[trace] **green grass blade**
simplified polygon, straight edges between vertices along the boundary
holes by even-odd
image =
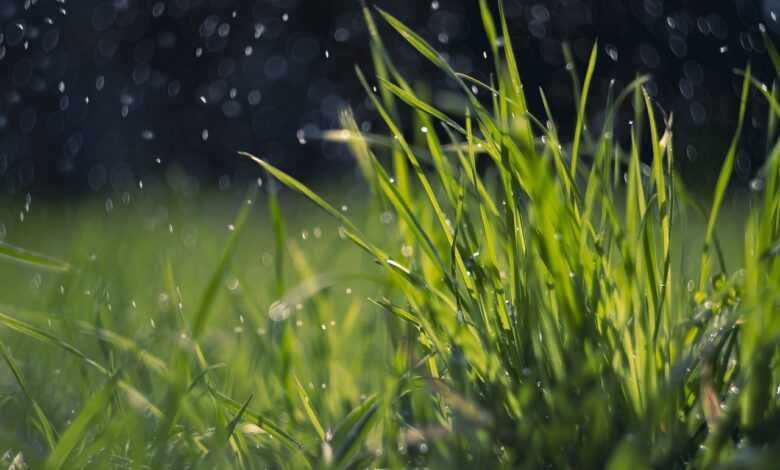
[[[246,201],[238,213],[233,224],[232,230],[217,266],[210,279],[196,312],[192,328],[192,334],[193,340],[197,340],[203,333],[225,273],[238,241],[239,237],[252,208],[257,191],[256,186],[252,185],[247,196]]]
[[[87,401],[79,414],[68,428],[63,434],[57,445],[45,462],[44,467],[47,470],[57,470],[63,468],[69,456],[79,442],[84,438],[85,434],[89,431],[88,427],[90,423],[95,417],[106,409],[115,390],[118,382],[118,375],[113,375],[104,386]]]
[[[56,271],[67,271],[72,268],[68,263],[31,251],[0,241],[0,258],[5,258],[23,264],[29,265],[38,268]]]
[[[748,66],[744,77],[740,99],[739,113],[738,117],[737,128],[727,153],[718,178],[714,192],[712,206],[707,223],[704,241],[704,255],[703,253],[700,273],[700,289],[703,289],[710,271],[708,251],[713,239],[719,213],[733,170],[738,145],[741,135],[745,118],[750,87],[751,68]]]
[[[7,347],[0,340],[0,354],[6,362],[25,396],[31,404],[35,413],[42,432],[50,449],[53,450],[56,446],[57,439],[55,429],[38,403],[33,396],[32,396],[21,372]]]
[[[296,376],[295,381],[297,392],[302,403],[306,414],[310,422],[317,433],[321,441],[326,442],[326,437],[325,432],[314,410],[311,405],[311,401],[307,392]]]
[[[250,394],[248,398],[244,402],[239,410],[234,417],[228,424],[226,431],[226,433],[229,440],[232,437],[235,429],[238,424],[244,415],[254,395]]]
[[[585,115],[587,104],[587,100],[590,93],[590,87],[597,60],[598,44],[598,40],[593,46],[590,56],[586,72],[585,79],[580,98],[574,137],[571,154],[571,174],[572,178],[576,177],[580,144],[585,123]]]

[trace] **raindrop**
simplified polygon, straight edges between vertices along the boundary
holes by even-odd
[[[176,96],[181,90],[181,84],[178,80],[174,80],[168,84],[167,91],[168,91],[168,95],[172,97]]]
[[[144,129],[141,134],[142,139],[147,140],[153,140],[155,136],[154,132],[153,131],[148,129]]]
[[[676,56],[681,58],[687,55],[687,44],[681,36],[677,35],[671,35],[669,39],[669,45],[670,49]]]
[[[439,1],[435,0],[433,0],[431,3],[431,9],[435,11],[439,9],[440,6]]]
[[[698,152],[695,146],[689,143],[686,147],[686,154],[687,158],[691,161],[695,161],[696,160],[698,156]]]
[[[350,33],[348,29],[341,27],[343,28],[337,28],[335,32],[334,33],[334,39],[338,42],[346,42],[350,37]]]
[[[615,45],[610,44],[606,44],[605,46],[605,50],[607,54],[613,61],[617,62],[619,57],[619,52]]]
[[[259,39],[265,31],[265,27],[264,25],[260,23],[256,23],[254,27],[254,37],[255,39]]]
[[[257,90],[251,90],[248,95],[247,98],[248,103],[252,106],[255,106],[260,103],[262,97],[261,93]]]
[[[325,52],[325,57],[326,59],[330,58],[330,54],[329,50],[326,49]]]
[[[46,53],[50,52],[56,48],[58,44],[60,37],[60,33],[58,29],[52,29],[44,34],[42,38],[41,43],[42,48]]]
[[[282,20],[283,22],[287,22],[289,19],[289,14],[285,13],[282,16]]]
[[[152,16],[156,18],[160,17],[164,12],[165,10],[165,3],[161,1],[156,3],[155,3],[152,9]]]
[[[701,125],[705,122],[707,117],[707,113],[705,107],[700,103],[696,101],[690,105],[690,110],[691,116],[693,120],[697,125]]]
[[[209,137],[209,133],[208,129],[203,129],[201,133],[201,137],[203,141],[207,141]]]
[[[234,100],[228,100],[223,103],[221,108],[224,115],[228,118],[234,118],[240,116],[242,110],[242,106],[238,101]]]
[[[681,78],[678,85],[681,94],[685,99],[689,99],[693,98],[694,94],[694,89],[693,85],[689,79],[685,78]]]
[[[105,84],[105,78],[102,74],[96,78],[95,84],[95,88],[99,91],[102,90]]]
[[[247,56],[251,56],[253,52],[253,48],[251,45],[247,45],[244,50],[244,55]]]
[[[282,321],[286,319],[290,316],[291,311],[290,307],[287,303],[283,301],[278,300],[273,302],[269,308],[269,317],[274,321]]]

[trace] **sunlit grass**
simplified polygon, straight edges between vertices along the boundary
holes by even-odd
[[[564,146],[553,116],[531,117],[512,45],[500,3],[496,15],[486,1],[479,2],[496,69],[490,84],[456,72],[427,42],[387,13],[366,11],[376,75],[356,72],[390,137],[362,134],[349,110],[342,112],[342,128],[319,137],[349,144],[364,179],[350,204],[338,188],[317,192],[254,155],[242,154],[260,164],[265,185],[234,196],[235,218],[185,202],[160,211],[152,199],[113,208],[84,207],[57,216],[58,207],[36,209],[0,249],[0,256],[14,261],[2,267],[0,351],[6,366],[1,376],[0,417],[0,445],[43,468],[267,468],[458,466],[583,468],[757,466],[772,464],[780,451],[777,295],[780,291],[780,147],[771,129],[767,137],[769,153],[750,194],[730,199],[729,183],[750,93],[762,93],[772,114],[779,114],[775,94],[744,70],[739,122],[715,186],[703,203],[687,192],[675,171],[673,118],[660,113],[638,78],[624,90],[611,89],[604,128],[595,133],[587,128],[590,82],[597,64],[596,46],[574,87],[579,90],[572,144]],[[400,76],[378,33],[375,15],[462,88],[464,110],[456,114],[440,110]],[[277,181],[310,201],[280,199],[268,182]],[[627,151],[613,140],[617,126],[629,127]],[[617,121],[620,109],[634,109],[632,124]],[[46,231],[71,223],[55,244]],[[766,41],[772,59],[779,64],[774,47]]]

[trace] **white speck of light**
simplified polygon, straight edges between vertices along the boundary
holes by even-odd
[[[209,137],[209,133],[208,129],[203,129],[201,135],[201,137],[203,141],[207,141]]]
[[[259,39],[261,37],[265,30],[265,26],[260,23],[256,23],[254,29],[254,37],[255,39]]]
[[[330,54],[329,50],[326,49],[325,52],[325,59],[330,58]]]

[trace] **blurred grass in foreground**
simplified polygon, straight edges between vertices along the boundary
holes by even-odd
[[[605,130],[593,136],[585,126],[589,85],[596,63],[595,47],[582,81],[573,73],[578,118],[571,146],[561,146],[552,115],[541,121],[528,114],[515,58],[500,3],[497,17],[482,0],[483,19],[497,73],[489,84],[458,73],[420,37],[384,11],[379,16],[463,89],[464,112],[447,114],[424,100],[397,72],[379,37],[372,13],[366,9],[377,79],[357,74],[393,138],[360,134],[349,110],[343,113],[343,129],[319,137],[350,144],[366,183],[352,205],[338,188],[316,192],[258,158],[247,154],[278,181],[309,199],[322,213],[299,199],[251,190],[243,197],[162,206],[140,195],[129,204],[38,205],[9,229],[1,267],[0,350],[5,367],[0,376],[0,445],[9,451],[6,461],[25,459],[37,468],[288,468],[443,467],[535,468],[750,467],[770,466],[780,454],[780,418],[777,297],[780,292],[780,149],[773,130],[780,111],[775,92],[743,71],[740,122],[712,195],[703,205],[688,193],[674,171],[672,116],[661,116],[642,87],[646,77],[610,94]],[[749,194],[726,198],[749,94],[763,93],[770,108],[769,155]],[[633,106],[630,149],[624,151],[613,140],[617,108]],[[780,73],[780,59],[769,41],[766,46]],[[643,135],[650,141],[649,155],[642,154]],[[477,160],[489,162],[487,171],[477,172]]]

